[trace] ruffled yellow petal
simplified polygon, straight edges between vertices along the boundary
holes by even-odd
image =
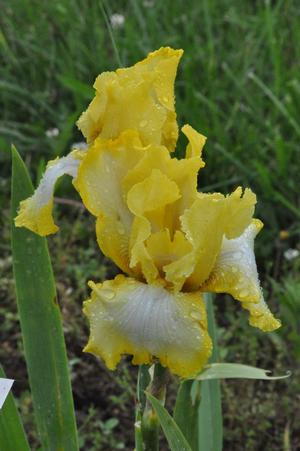
[[[205,291],[224,292],[228,293],[241,302],[243,307],[250,311],[249,323],[265,331],[275,330],[280,326],[280,322],[274,318],[264,301],[259,281],[253,248],[254,244],[254,238],[262,227],[261,221],[254,219],[240,237],[229,240],[224,237],[221,250],[213,270],[207,282],[201,287]]]
[[[184,283],[184,289],[189,290],[197,290],[202,283],[208,278],[215,264],[216,259],[221,249],[222,241],[224,235],[235,236],[242,233],[245,228],[249,225],[254,209],[254,205],[256,201],[256,197],[250,190],[246,190],[243,197],[241,197],[243,189],[239,188],[229,196],[225,197],[219,193],[209,194],[198,193],[197,198],[189,209],[188,207],[180,218],[182,229],[193,248],[189,255],[183,256],[178,262],[174,262],[169,271],[168,280],[171,278],[178,288]]]
[[[153,144],[163,144],[171,151],[175,149],[178,133],[176,118],[174,96],[174,83],[178,64],[182,54],[182,50],[175,50],[168,48],[162,48],[157,51],[149,54],[147,58],[131,67],[123,69],[119,69],[115,72],[107,72],[98,76],[95,82],[96,95],[88,108],[79,119],[77,124],[90,144],[98,135],[104,139],[117,138],[124,130],[131,129],[138,131],[144,145]]]
[[[159,359],[162,365],[167,367],[174,373],[182,377],[191,377],[200,371],[207,361],[211,351],[211,341],[208,335],[206,315],[204,304],[199,293],[179,293],[175,295],[158,285],[147,285],[130,278],[118,275],[115,279],[97,285],[91,282],[92,294],[90,299],[84,303],[84,311],[90,322],[90,338],[85,350],[103,359],[109,369],[114,369],[121,358],[123,354],[132,354],[134,364],[150,363],[154,358]]]
[[[131,212],[137,216],[143,215],[149,212],[157,210],[161,211],[161,208],[168,204],[175,202],[180,196],[179,190],[175,182],[170,179],[158,169],[153,169],[150,175],[141,182],[135,184],[128,193],[127,198],[127,203]]]
[[[18,227],[25,227],[34,232],[42,236],[44,236],[55,233],[58,229],[57,225],[54,222],[52,214],[53,204],[53,195],[55,184],[58,178],[66,174],[72,177],[76,177],[79,165],[81,160],[86,153],[83,151],[75,150],[67,156],[50,161],[42,178],[38,187],[32,196],[20,202],[20,209],[15,221],[15,225]]]
[[[142,272],[148,283],[152,283],[154,279],[158,276],[158,271],[145,245],[145,240],[149,237],[151,233],[159,230],[164,226],[165,206],[177,200],[181,196],[176,183],[172,181],[158,169],[153,169],[150,175],[141,182],[134,185],[127,194],[127,203],[130,210],[136,217],[132,229],[130,244],[131,250],[131,259],[130,266],[133,267],[140,263]]]
[[[170,170],[172,164],[172,160],[168,151],[165,147],[153,145],[145,149],[142,157],[133,168],[129,170],[124,178],[123,183],[123,187],[125,195],[129,192],[132,187],[137,184],[142,182],[151,175],[152,171],[156,169],[167,176]]]
[[[197,197],[197,174],[202,164],[200,158],[194,158],[178,160],[171,157],[166,148],[155,146],[150,146],[142,158],[133,169],[129,171],[123,181],[124,193],[128,193],[135,184],[142,182],[151,175],[152,171],[156,169],[167,176],[170,180],[176,184],[180,192],[180,195],[177,200],[167,205],[164,209],[164,224],[161,228],[163,229],[167,227],[170,231],[171,237],[180,227],[180,223],[179,218],[184,211],[194,202]],[[157,197],[161,197],[159,191]]]

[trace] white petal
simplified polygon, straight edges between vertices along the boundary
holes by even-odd
[[[103,358],[109,368],[113,369],[124,353],[133,355],[133,364],[149,363],[153,357],[158,358],[162,364],[170,368],[174,373],[184,377],[192,375],[199,371],[206,362],[210,354],[211,344],[207,331],[206,314],[203,301],[199,293],[180,293],[174,294],[158,285],[149,285],[118,275],[116,279],[99,284],[89,283],[93,290],[91,299],[84,303],[84,311],[90,320],[91,334],[86,350]]]
[[[254,238],[262,227],[262,223],[258,220],[254,220],[238,238],[230,239],[223,238],[222,247],[214,268],[207,282],[203,285],[202,289],[206,291],[220,292],[224,292],[228,293],[241,302],[243,307],[250,311],[250,315],[249,321],[251,325],[258,327],[265,331],[269,331],[274,330],[280,326],[280,322],[275,319],[264,301],[258,275],[254,252]]]

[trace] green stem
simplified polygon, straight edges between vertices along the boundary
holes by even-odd
[[[144,412],[143,413],[141,427],[142,425],[142,433],[144,448],[143,446],[144,451],[158,451],[159,447],[159,422],[156,413],[152,407],[151,403],[147,399],[145,406]],[[169,373],[167,369],[163,367],[159,364],[155,364],[154,368],[153,377],[150,383],[147,388],[147,391],[157,399],[164,405],[166,392],[166,386],[169,379]]]

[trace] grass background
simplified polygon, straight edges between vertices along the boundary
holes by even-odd
[[[3,238],[0,244],[1,257],[0,312],[3,316],[0,357],[8,376],[18,379],[15,388],[34,449],[39,445],[32,426],[32,415],[14,296],[9,245],[9,215],[10,143],[15,144],[25,160],[36,184],[48,159],[68,153],[73,142],[83,141],[74,123],[93,95],[92,83],[100,72],[135,63],[150,51],[166,45],[186,50],[177,76],[176,91],[179,124],[189,123],[208,137],[204,155],[207,165],[200,173],[199,188],[203,191],[215,190],[227,193],[239,184],[251,187],[258,195],[257,215],[265,222],[265,228],[257,239],[256,252],[262,281],[268,303],[283,321],[282,330],[272,334],[263,334],[247,326],[246,316],[228,296],[218,297],[216,303],[222,359],[256,365],[281,372],[291,368],[294,374],[287,382],[223,382],[223,398],[225,421],[225,450],[300,450],[299,373],[300,259],[287,260],[284,256],[286,249],[300,249],[300,201],[299,197],[300,167],[300,78],[300,9],[297,1],[195,0],[178,1],[138,0],[102,2],[95,0],[0,0],[0,101],[1,227]],[[132,448],[133,401],[136,372],[125,359],[116,373],[111,373],[92,357],[80,353],[88,334],[87,325],[81,314],[81,302],[87,296],[86,283],[88,279],[104,279],[118,272],[100,253],[94,241],[94,221],[83,212],[68,180],[59,183],[57,216],[62,232],[49,239],[64,319],[82,449],[113,450],[119,447]],[[123,26],[116,28],[109,26],[112,13],[122,14],[125,19]],[[46,131],[56,127],[60,133],[54,137],[47,136]],[[179,139],[178,154],[182,153],[185,143]],[[71,198],[73,205],[67,204],[65,198]]]

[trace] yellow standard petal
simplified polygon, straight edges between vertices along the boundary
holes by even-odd
[[[259,281],[253,248],[254,244],[254,238],[262,227],[261,221],[254,219],[241,236],[237,238],[229,240],[224,237],[221,250],[216,262],[215,266],[208,280],[202,287],[203,291],[225,292],[230,294],[242,303],[242,306],[250,312],[250,316],[249,321],[251,325],[259,328],[265,331],[271,331],[280,327],[280,322],[274,317],[265,303]]]
[[[85,205],[90,212],[97,217],[96,231],[98,243],[103,253],[110,258],[125,272],[132,273],[129,267],[129,239],[131,231],[133,216],[126,204],[126,199],[122,186],[123,180],[128,171],[137,164],[144,154],[137,132],[131,131],[125,131],[116,140],[105,140],[97,139],[90,148],[87,155],[80,165],[77,177],[74,183]]]
[[[90,321],[90,338],[85,350],[103,359],[110,370],[114,369],[124,353],[132,355],[134,364],[150,363],[155,359],[159,359],[162,365],[168,367],[173,373],[183,377],[191,377],[199,372],[207,361],[211,352],[211,342],[207,330],[207,322],[204,302],[199,293],[182,293],[174,294],[158,285],[147,285],[130,278],[119,275],[114,280],[106,281],[102,284],[89,283],[92,289],[91,299],[84,303],[84,312]]]
[[[130,267],[134,267],[139,264],[144,277],[148,283],[152,283],[158,275],[158,271],[149,253],[146,248],[145,240],[149,237],[152,232],[158,231],[164,226],[165,210],[166,205],[176,201],[181,196],[176,183],[171,180],[158,169],[153,169],[150,175],[141,182],[135,184],[129,191],[127,197],[127,203],[130,210],[136,217],[133,224],[130,241],[131,255]]]
[[[117,70],[116,72],[106,72],[98,76],[95,82],[96,95],[86,111],[81,116],[77,124],[89,143],[99,136],[105,139],[116,138],[123,130],[132,129],[138,132],[144,145],[153,144],[163,144],[171,151],[175,150],[178,133],[178,128],[176,119],[174,95],[174,83],[178,64],[182,54],[182,50],[174,50],[170,48],[162,48],[157,51],[149,54],[147,58],[131,67]]]
[[[165,147],[159,146],[150,146],[145,152],[142,159],[128,173],[124,179],[123,184],[124,192],[128,193],[133,186],[138,183],[143,182],[146,178],[150,176],[153,170],[158,170],[166,176],[177,185],[180,195],[176,201],[168,203],[164,211],[164,224],[163,228],[167,227],[170,231],[171,237],[180,227],[180,217],[186,209],[190,207],[197,197],[197,174],[199,169],[204,165],[199,157],[178,160],[175,158],[171,158],[170,154]],[[157,197],[160,197],[159,189],[156,188],[158,192]]]
[[[54,222],[52,214],[53,204],[53,195],[55,184],[58,178],[66,174],[72,177],[76,177],[79,165],[81,160],[86,153],[83,151],[75,150],[65,157],[59,158],[49,162],[38,187],[32,196],[20,203],[20,209],[15,221],[15,225],[18,227],[25,227],[34,232],[42,236],[44,236],[55,233],[58,229],[57,225]]]

